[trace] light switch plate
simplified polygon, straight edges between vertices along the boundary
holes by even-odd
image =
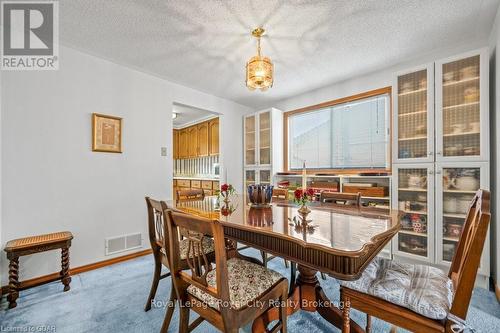
[[[167,156],[167,147],[161,147],[161,156]]]

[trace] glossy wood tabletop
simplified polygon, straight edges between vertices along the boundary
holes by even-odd
[[[280,199],[271,203],[270,207],[252,207],[248,204],[245,204],[242,196],[234,196],[226,206],[223,202],[218,203],[217,198],[210,195],[202,200],[182,201],[177,202],[173,201],[168,202],[169,207],[191,214],[217,220],[226,225],[249,230],[260,233],[271,233],[276,236],[286,237],[302,242],[304,246],[312,245],[319,246],[331,251],[359,253],[364,247],[375,239],[386,234],[395,234],[399,228],[398,210],[387,211],[341,207],[326,203],[310,202],[311,213],[307,216],[308,226],[304,228],[297,213],[298,207],[291,202]]]

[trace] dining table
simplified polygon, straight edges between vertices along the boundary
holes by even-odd
[[[208,196],[197,200],[167,201],[169,208],[188,214],[219,221],[223,225],[225,237],[234,244],[240,243],[295,263],[297,270],[297,277],[291,276],[289,295],[286,305],[289,316],[299,310],[313,312],[317,311],[321,316],[336,327],[341,328],[343,323],[342,306],[341,302],[328,299],[316,274],[320,272],[341,280],[357,280],[374,257],[378,255],[397,233],[400,229],[399,210],[384,210],[371,208],[343,206],[329,203],[311,202],[307,205],[311,211],[305,216],[298,213],[298,206],[287,200],[274,198],[269,205],[252,206],[243,195],[234,195],[225,202],[214,196]],[[258,333],[265,332],[268,324],[278,318],[278,308],[272,308],[254,321],[252,325],[252,332]],[[351,332],[364,332],[363,328],[349,319]]]

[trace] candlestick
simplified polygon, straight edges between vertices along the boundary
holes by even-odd
[[[307,187],[307,177],[305,161],[303,162],[302,179],[302,190],[305,191],[306,191]]]

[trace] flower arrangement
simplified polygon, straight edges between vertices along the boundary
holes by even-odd
[[[235,194],[235,190],[233,186],[231,184],[227,184],[225,183],[221,185],[220,190],[217,191],[217,195],[220,197],[222,197],[224,202],[226,203],[229,202],[229,197],[234,194]]]
[[[311,201],[313,196],[314,196],[314,190],[311,188],[305,190],[305,191],[300,188],[294,191],[294,202],[302,206],[306,204],[307,204],[307,202]]]
[[[224,206],[220,208],[220,214],[225,217],[230,216],[236,209],[233,205],[229,205],[225,204]]]
[[[302,207],[297,211],[301,214],[306,215],[310,212],[310,210],[307,206],[307,202],[312,201],[312,199],[314,195],[314,190],[311,188],[303,190],[304,189],[299,188],[294,191],[294,202]]]

